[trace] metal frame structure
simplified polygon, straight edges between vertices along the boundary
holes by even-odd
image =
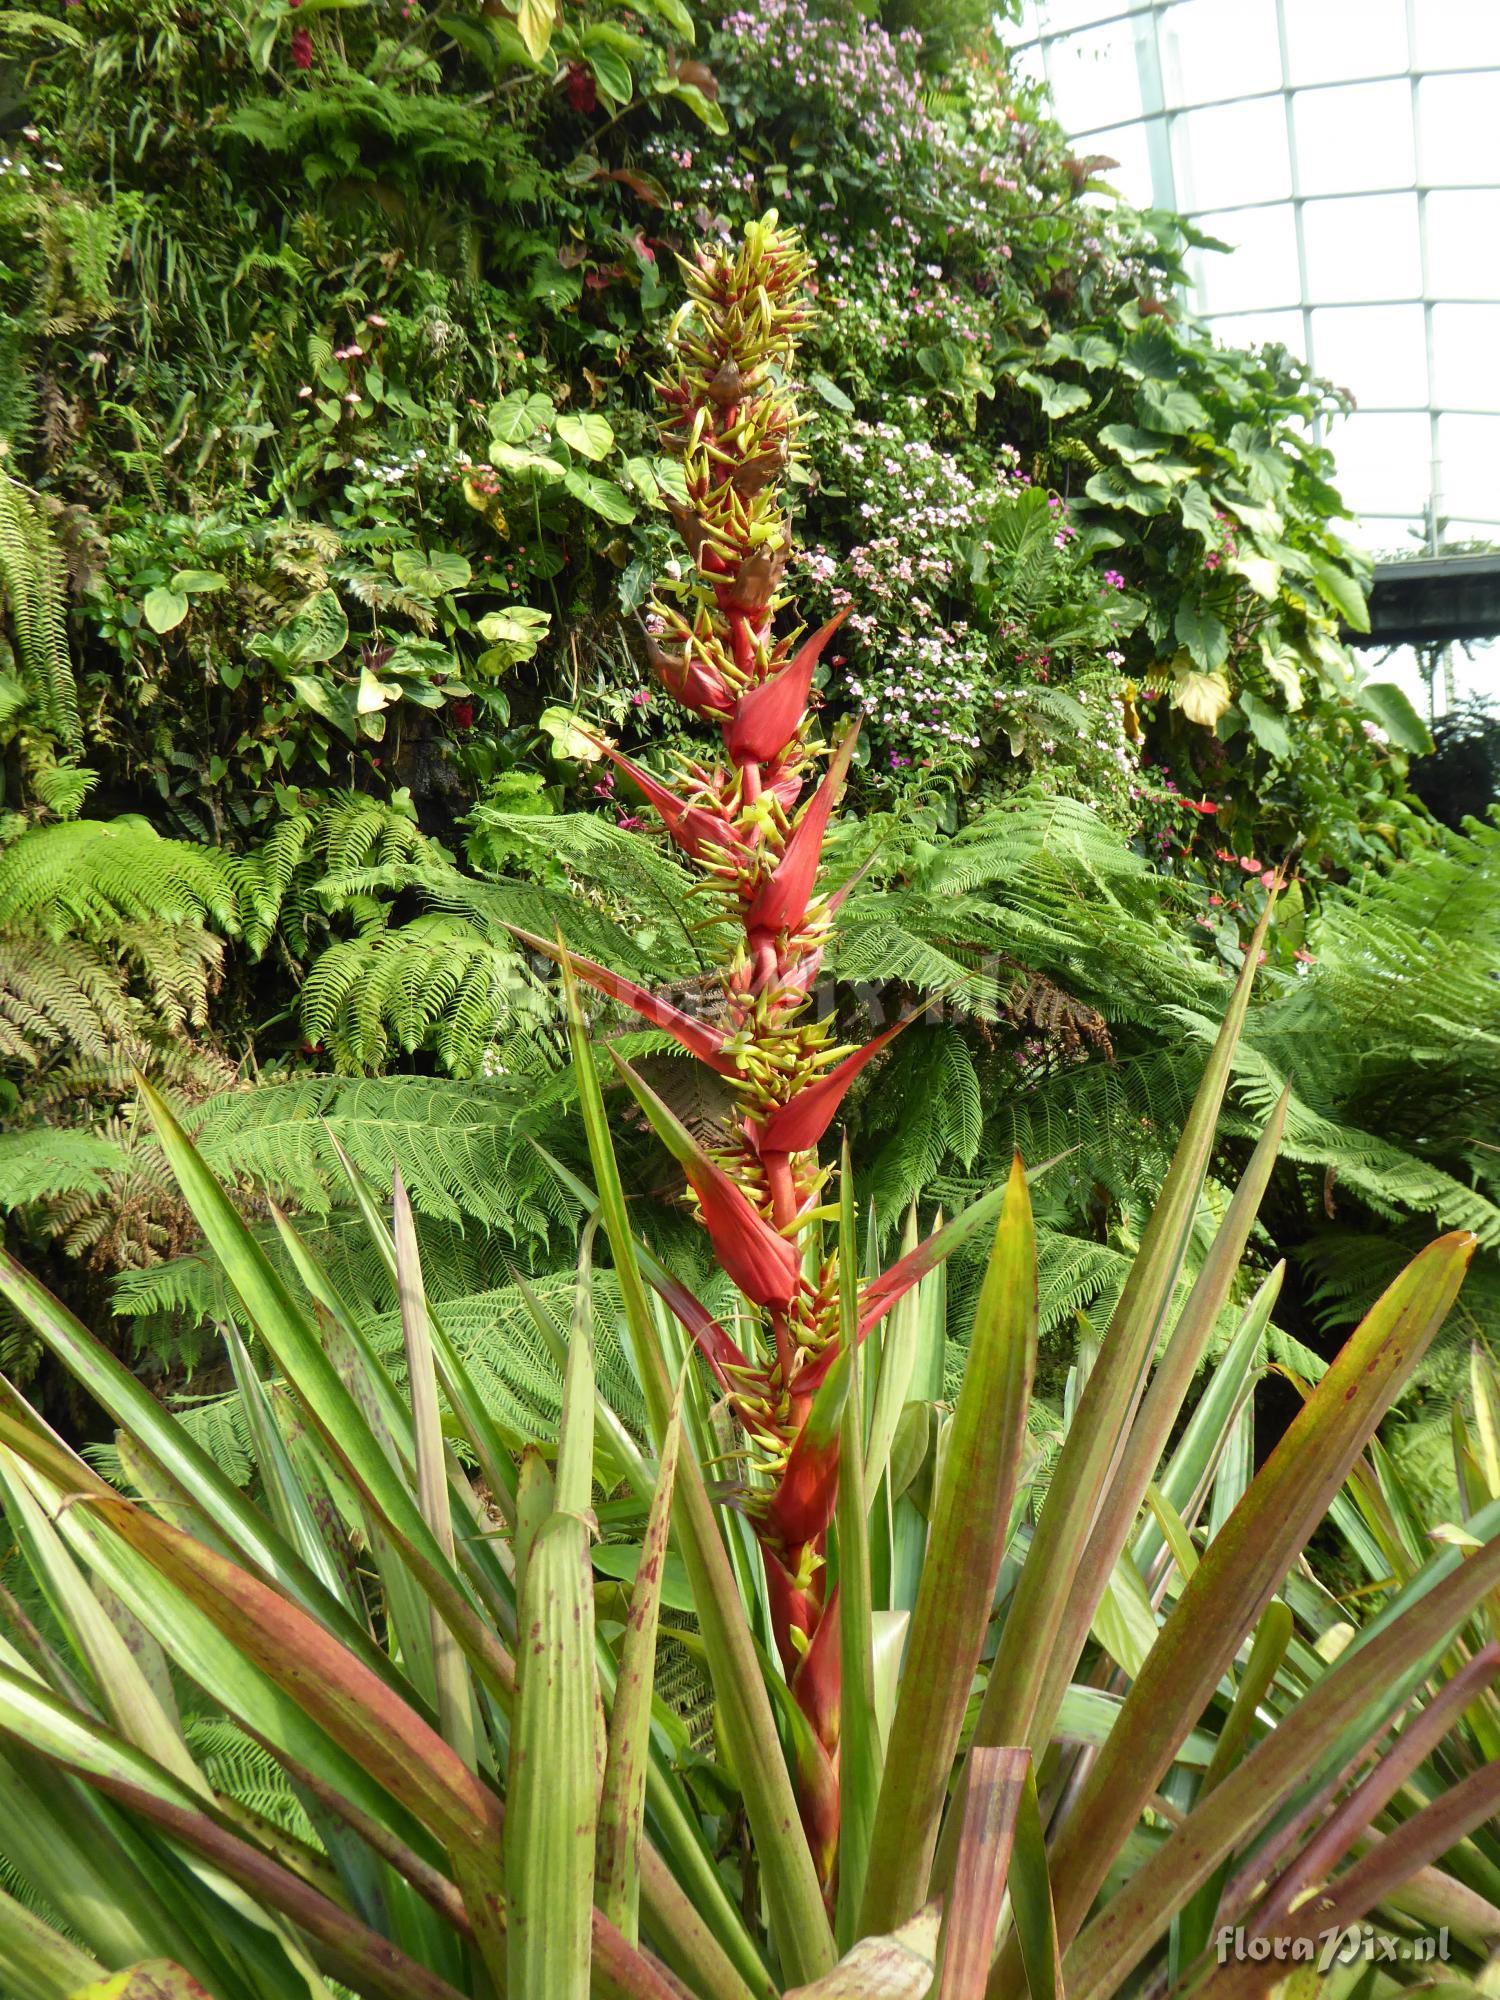
[[[1500,64],[1418,65],[1418,12],[1425,0],[1404,0],[1408,62],[1406,68],[1348,79],[1354,85],[1405,83],[1409,88],[1414,175],[1410,182],[1369,192],[1416,195],[1421,295],[1367,300],[1317,298],[1310,287],[1306,223],[1307,202],[1335,197],[1305,191],[1299,169],[1295,100],[1312,92],[1339,87],[1329,82],[1296,83],[1286,27],[1292,8],[1320,4],[1322,0],[1273,0],[1281,80],[1274,86],[1215,95],[1174,97],[1167,88],[1160,33],[1173,14],[1192,0],[1102,0],[1097,14],[1085,19],[1087,7],[1069,6],[1065,24],[1049,25],[1047,0],[1033,0],[1034,28],[1012,44],[1018,53],[1033,51],[1050,86],[1058,44],[1111,27],[1132,27],[1140,103],[1139,112],[1068,133],[1080,146],[1129,124],[1139,126],[1145,139],[1155,205],[1195,218],[1291,208],[1300,296],[1292,301],[1272,297],[1253,306],[1202,313],[1205,320],[1232,335],[1234,322],[1276,310],[1300,313],[1306,360],[1317,369],[1316,311],[1363,305],[1422,306],[1427,380],[1425,402],[1360,402],[1362,415],[1427,417],[1429,448],[1428,490],[1403,511],[1365,510],[1366,520],[1424,521],[1426,545],[1434,555],[1441,547],[1445,517],[1440,418],[1458,416],[1496,417],[1500,412],[1473,410],[1437,398],[1435,310],[1447,306],[1494,306],[1497,301],[1447,292],[1435,297],[1428,237],[1428,203],[1432,194],[1481,192],[1495,183],[1428,181],[1422,176],[1422,81],[1427,77],[1478,73],[1494,76],[1500,105]],[[1172,139],[1178,121],[1193,112],[1279,99],[1284,108],[1291,189],[1287,195],[1194,208],[1179,200]],[[1500,529],[1500,512],[1475,514],[1465,506],[1462,520]]]

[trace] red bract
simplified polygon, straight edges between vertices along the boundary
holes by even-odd
[[[893,1027],[838,1061],[827,1022],[803,1019],[820,970],[831,916],[853,883],[830,893],[818,881],[824,840],[856,747],[858,724],[846,729],[817,788],[808,704],[815,667],[844,613],[797,641],[775,635],[798,627],[782,596],[792,544],[780,487],[797,439],[794,346],[809,317],[803,301],[809,265],[798,241],[770,218],[749,228],[741,249],[703,248],[685,269],[692,309],[678,320],[675,365],[659,383],[664,449],[681,460],[681,485],[666,503],[687,547],[692,571],[648,609],[647,657],[660,684],[697,717],[721,724],[727,766],[684,762],[676,782],[663,781],[602,741],[596,747],[647,799],[741,939],[718,974],[718,1027],[692,1018],[643,986],[579,959],[576,975],[662,1029],[728,1080],[735,1103],[711,1152],[618,1055],[615,1066],[684,1173],[719,1263],[746,1301],[734,1324],[759,1330],[734,1343],[691,1295],[651,1279],[690,1332],[773,1476],[743,1496],[763,1549],[773,1636],[802,1721],[791,1742],[802,1818],[822,1880],[830,1886],[838,1844],[839,1642],[826,1600],[826,1540],[838,1489],[840,1416],[851,1370],[841,1366],[836,1261],[818,1244],[815,1277],[804,1279],[800,1219],[819,1209],[817,1148],[852,1081],[899,1030]]]
[[[806,641],[790,663],[740,697],[725,733],[726,748],[735,763],[769,762],[780,756],[801,730],[809,697],[812,677],[825,643],[847,615],[847,606]]]

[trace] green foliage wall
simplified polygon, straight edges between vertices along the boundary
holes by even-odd
[[[662,741],[637,611],[669,558],[674,466],[656,453],[646,378],[680,297],[674,255],[777,204],[816,252],[821,318],[808,347],[800,595],[821,615],[850,607],[820,693],[830,716],[864,706],[864,840],[841,977],[897,996],[957,985],[950,1021],[912,1034],[864,1116],[886,1214],[948,1190],[1012,1141],[1088,1140],[1054,1215],[1057,1325],[1104,1287],[1197,1059],[1197,1032],[1280,858],[1299,840],[1301,880],[1284,902],[1250,1102],[1288,1065],[1288,1021],[1349,1065],[1335,1076],[1302,1061],[1284,1219],[1328,1305],[1344,1296],[1337,1242],[1472,1203],[1489,1231],[1488,1163],[1467,1142],[1483,1082],[1454,1005],[1433,1001],[1422,1061],[1465,1080],[1438,1130],[1390,1120],[1347,1036],[1400,1047],[1404,986],[1346,1005],[1330,964],[1360,969],[1381,871],[1434,841],[1404,782],[1424,732],[1393,691],[1364,688],[1338,630],[1363,621],[1364,573],[1342,541],[1332,457],[1311,435],[1338,402],[1283,352],[1217,349],[1177,300],[1185,225],[1113,201],[1105,162],[1075,157],[973,9],[770,0],[751,10],[487,0],[45,1],[0,13],[0,1102],[0,1186],[31,1228],[132,1277],[142,1309],[190,1319],[171,1257],[186,1226],[129,1122],[132,1064],[164,1074],[237,1166],[315,1208],[329,1183],[320,1112],[375,1172],[398,1145],[425,1166],[415,1194],[467,1294],[503,1280],[457,1247],[476,1218],[542,1269],[557,1201],[525,1134],[564,1146],[571,1101],[544,999],[500,926],[554,922],[603,959],[692,979],[698,961],[674,871],[577,726]],[[1490,847],[1441,847],[1399,912],[1422,954],[1449,937],[1444,868],[1487,879]],[[1481,998],[1492,937],[1459,932]]]

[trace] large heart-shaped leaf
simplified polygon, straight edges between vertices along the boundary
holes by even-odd
[[[613,447],[615,439],[612,427],[603,416],[593,413],[570,413],[558,417],[556,424],[557,433],[569,446],[591,461],[598,461],[605,457]]]

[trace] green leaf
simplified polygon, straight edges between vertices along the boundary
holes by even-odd
[[[586,2000],[589,1993],[596,1809],[592,1574],[588,1557],[588,1528],[577,1514],[558,1512],[549,1516],[528,1552],[518,1622],[521,1633],[519,1698],[511,1729],[505,1844],[509,1992],[536,2000]]]
[[[1228,658],[1229,642],[1226,628],[1217,616],[1201,607],[1185,602],[1178,606],[1174,621],[1175,634],[1200,670],[1206,674],[1218,673]]]
[[[557,413],[551,399],[540,392],[510,391],[487,411],[487,422],[491,437],[502,444],[515,444],[552,425]]]
[[[1085,486],[1086,495],[1100,504],[1116,510],[1124,509],[1150,518],[1166,513],[1172,505],[1172,491],[1159,485],[1143,485],[1126,467],[1110,466],[1090,477]]]
[[[995,1933],[1007,1887],[1014,1835],[1031,1757],[1025,1748],[997,1747],[978,1748],[971,1760],[969,1781],[964,1794],[952,1882],[944,1901],[934,1992],[944,2000],[983,2000],[989,1975]]]
[[[855,405],[843,390],[825,375],[813,371],[808,378],[808,384],[823,401],[842,414],[854,415]]]
[[[1209,418],[1203,406],[1191,392],[1174,383],[1145,381],[1137,393],[1137,407],[1142,423],[1152,429],[1178,434],[1206,430],[1209,426]]]
[[[1126,344],[1121,356],[1126,372],[1138,378],[1166,381],[1176,380],[1181,368],[1180,353],[1171,336],[1157,324],[1141,328]]]
[[[1453,1549],[1437,1557],[1368,1634],[1354,1643],[1245,1759],[1225,1776],[1164,1839],[1132,1877],[1129,1895],[1112,1897],[1068,1950],[1063,1968],[1069,2000],[1105,2000],[1124,1986],[1132,1970],[1172,1917],[1269,1815],[1285,1808],[1311,1773],[1334,1761],[1334,1782],[1344,1761],[1338,1751],[1353,1730],[1362,1746],[1435,1666],[1451,1634],[1500,1579],[1500,1503],[1472,1522],[1484,1545],[1461,1563]],[[1123,1713],[1112,1743],[1127,1719]]]
[[[141,606],[147,623],[154,632],[160,635],[170,632],[183,622],[189,607],[189,600],[186,593],[163,586],[156,586],[147,593]]]
[[[516,26],[528,54],[534,62],[540,63],[547,52],[557,20],[557,0],[516,0]]]
[[[637,510],[622,489],[616,484],[571,467],[564,476],[565,488],[586,506],[606,520],[617,525],[627,525],[635,520]]]
[[[533,658],[550,629],[551,614],[528,606],[513,605],[486,615],[479,620],[477,629],[490,648],[479,663],[488,672],[500,671]]]
[[[854,1187],[846,1135],[841,1154],[838,1270],[841,1350],[850,1356],[850,1383],[841,1418],[835,1517],[839,1562],[839,1616],[841,1715],[839,1763],[839,1846],[836,1939],[843,1950],[855,1942],[883,1767],[883,1749],[875,1696],[869,1500],[864,1480],[864,1396],[861,1381],[864,1354],[859,1339],[859,1269]]]
[[[471,564],[464,555],[455,551],[422,551],[401,548],[392,555],[392,569],[400,584],[430,597],[436,597],[468,586],[472,576]]]
[[[697,85],[678,82],[674,78],[665,87],[666,94],[674,96],[687,106],[709,130],[721,137],[727,137],[729,132],[728,122],[718,102],[707,97]]]
[[[1282,715],[1270,707],[1250,690],[1243,689],[1237,703],[1245,715],[1253,740],[1273,758],[1280,762],[1288,761],[1292,753],[1292,735]]]
[[[169,582],[171,592],[192,594],[216,591],[225,587],[227,580],[221,572],[202,569],[183,569],[174,573]]]
[[[1370,631],[1369,607],[1366,595],[1357,578],[1338,562],[1311,555],[1309,566],[1319,594],[1355,632],[1366,633]]]
[[[1052,1873],[1060,1936],[1066,1945],[1076,1934],[1123,1840],[1237,1651],[1323,1518],[1353,1464],[1448,1314],[1476,1246],[1472,1235],[1455,1231],[1422,1251],[1384,1293],[1336,1357],[1187,1582],[1125,1702],[1118,1725],[1085,1779],[1079,1799],[1053,1850]]]
[[[681,1440],[681,1383],[674,1398],[634,1582],[609,1727],[607,1759],[599,1815],[597,1875],[599,1909],[632,1943],[637,1940],[640,1885],[640,1856],[646,1793],[655,1654],[667,1559],[671,1507]]]
[[[1036,1356],[1038,1317],[1035,1232],[1024,1170],[1015,1158],[978,1304],[964,1379],[946,1444],[898,1703],[887,1749],[861,1917],[864,1932],[891,1930],[918,1911],[928,1895],[929,1871],[959,1738],[989,1619],[1007,1541]]]
[[[70,2000],[212,2000],[205,1988],[179,1965],[164,1959],[152,1959],[79,1988]]]
[[[628,104],[633,96],[634,82],[629,63],[613,48],[603,45],[594,45],[586,49],[586,60],[601,95],[621,106]]]
[[[1161,437],[1136,426],[1117,423],[1112,423],[1101,428],[1098,434],[1099,442],[1118,453],[1127,463],[1151,458],[1160,454],[1166,447]]]
[[[1015,377],[1018,384],[1037,395],[1048,419],[1058,420],[1089,406],[1092,401],[1091,393],[1079,385],[1064,383],[1028,370],[1024,370]]]
[[[1362,685],[1355,698],[1358,706],[1383,729],[1393,745],[1413,755],[1430,755],[1434,746],[1430,732],[1403,690],[1393,683],[1378,682]]]
[[[831,1968],[834,1956],[833,1939],[806,1836],[803,1831],[754,1642],[699,1466],[690,1453],[680,1459],[677,1484],[678,1526],[726,1747],[743,1795],[770,1914],[771,1929],[789,1979],[808,1981]],[[595,1061],[589,1047],[576,982],[565,959],[562,965],[575,1074],[599,1199],[657,1450],[663,1449],[674,1394],[645,1288]]]
[[[607,419],[595,413],[571,413],[558,416],[555,427],[558,435],[572,448],[591,461],[601,460],[612,450],[615,442],[615,434]]]

